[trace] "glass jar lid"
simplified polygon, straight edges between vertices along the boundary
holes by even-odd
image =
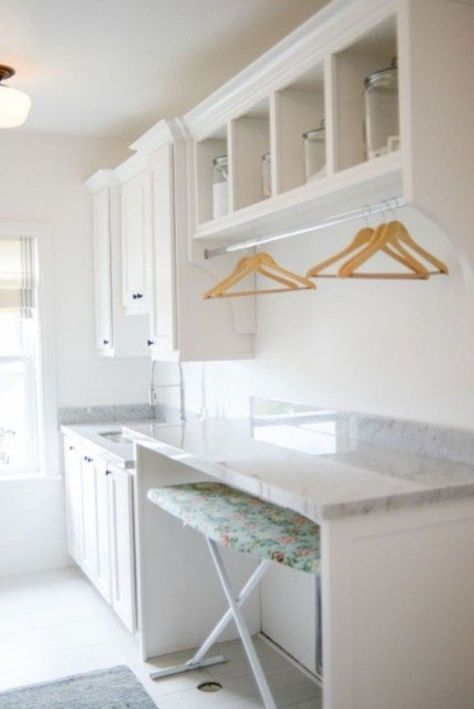
[[[365,77],[364,83],[365,89],[376,84],[382,80],[396,79],[398,75],[398,61],[396,56],[392,60],[391,66],[385,69],[379,70],[373,73],[366,78]]]
[[[325,130],[325,119],[321,119],[319,128],[311,129],[302,135],[303,139],[315,139],[323,137]]]
[[[228,163],[228,155],[221,155],[213,159],[212,164],[216,167],[220,168],[224,168],[227,167]]]

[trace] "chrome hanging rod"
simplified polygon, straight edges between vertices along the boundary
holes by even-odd
[[[352,221],[358,219],[368,218],[371,216],[405,206],[406,203],[404,197],[393,197],[372,205],[366,205],[360,208],[338,214],[310,225],[295,230],[257,237],[219,247],[204,250],[204,255],[206,259],[259,246],[273,242],[305,234],[339,224]]]

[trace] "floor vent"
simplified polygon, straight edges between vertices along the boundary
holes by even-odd
[[[202,683],[197,686],[197,689],[203,692],[209,692],[207,693],[217,692],[221,690],[222,689],[222,685],[220,683],[212,681],[208,681]]]

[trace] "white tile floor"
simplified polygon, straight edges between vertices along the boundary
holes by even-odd
[[[174,664],[177,659],[190,657],[188,652],[146,663],[139,661],[136,643],[97,592],[76,568],[71,567],[50,572],[13,577],[0,577],[0,690],[59,678],[63,676],[124,664],[132,669],[160,709],[248,709],[262,706],[239,642],[234,641],[215,646],[230,660],[226,664],[153,683],[147,676],[152,668]],[[317,685],[257,637],[257,648],[279,707],[298,709],[322,709],[321,690]],[[199,683],[211,679],[222,683],[223,689],[215,693],[203,693],[196,688]]]

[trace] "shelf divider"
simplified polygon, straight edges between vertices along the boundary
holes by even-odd
[[[320,92],[306,91],[290,88],[276,92],[274,102],[275,109],[276,139],[276,157],[277,193],[282,193],[306,183],[305,168],[304,143],[302,136],[306,131],[319,127],[320,122],[324,115],[324,94]]]
[[[229,132],[232,196],[233,209],[237,210],[263,200],[262,174],[262,155],[270,150],[270,133],[268,117],[266,118],[244,116],[231,121]]]

